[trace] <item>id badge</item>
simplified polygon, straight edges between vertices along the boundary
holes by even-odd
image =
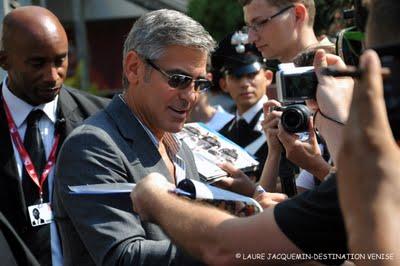
[[[51,208],[50,203],[41,203],[41,204],[29,206],[28,208],[29,218],[30,216],[31,225],[34,227],[51,223],[53,220],[53,216]]]

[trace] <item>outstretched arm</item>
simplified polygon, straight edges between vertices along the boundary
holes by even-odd
[[[244,254],[267,253],[302,253],[280,230],[274,219],[273,208],[269,208],[265,212],[251,217],[241,218],[234,217],[218,209],[191,202],[168,193],[165,188],[165,178],[155,172],[142,180],[131,193],[131,197],[134,209],[142,219],[151,221],[160,225],[171,238],[175,242],[186,250],[193,256],[210,265],[229,265],[265,263],[277,264],[277,261],[257,260],[243,260],[240,256]]]

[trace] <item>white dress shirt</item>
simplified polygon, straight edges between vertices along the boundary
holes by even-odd
[[[254,128],[255,131],[258,131],[262,133],[260,136],[245,147],[244,148],[247,152],[253,155],[257,152],[266,141],[266,136],[264,133],[261,123],[264,119],[264,114],[262,113],[256,124]],[[236,119],[239,120],[242,118],[249,124],[259,111],[263,109],[263,107],[264,103],[268,101],[268,97],[264,94],[258,101],[257,103],[253,105],[253,106],[240,116],[236,110]]]
[[[228,112],[220,105],[217,105],[213,107],[216,108],[216,111],[212,118],[206,123],[204,124],[208,125],[206,126],[216,131],[218,131],[222,129],[226,124],[234,118],[234,115]]]

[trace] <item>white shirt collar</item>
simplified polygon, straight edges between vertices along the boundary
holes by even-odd
[[[236,115],[237,119],[243,118],[249,124],[254,117],[263,107],[264,103],[268,101],[268,97],[265,95],[263,95],[256,104],[253,105],[253,106],[240,116],[239,115],[237,111],[236,110]]]
[[[14,121],[18,129],[22,125],[29,114],[33,109],[41,109],[52,122],[55,123],[57,118],[56,111],[57,110],[58,94],[53,101],[43,104],[37,106],[33,106],[27,103],[13,94],[9,89],[6,82],[7,81],[7,77],[3,79],[2,93],[3,97],[10,111]]]

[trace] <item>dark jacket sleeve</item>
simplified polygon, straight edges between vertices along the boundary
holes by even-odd
[[[2,265],[20,265],[35,266],[39,266],[39,264],[33,255],[20,238],[4,216],[0,211],[0,256]]]

